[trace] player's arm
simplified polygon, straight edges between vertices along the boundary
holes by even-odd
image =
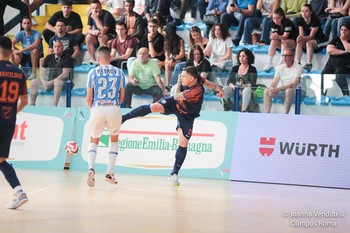
[[[124,101],[125,95],[125,88],[120,88],[119,93],[119,104],[120,104]]]
[[[175,92],[174,95],[174,99],[177,100],[185,100],[185,98],[182,92],[181,91],[182,80],[181,79],[181,75],[179,75],[178,82],[176,86]]]
[[[92,107],[93,97],[93,88],[89,88],[88,86],[87,91],[86,99],[88,107],[90,108]]]
[[[28,95],[20,95],[18,101],[17,108],[17,112],[19,112],[24,109],[24,108],[28,103]]]

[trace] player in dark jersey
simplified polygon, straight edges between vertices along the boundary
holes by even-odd
[[[223,97],[224,93],[221,87],[210,81],[198,75],[195,67],[189,66],[184,69],[179,77],[177,86],[175,91],[174,96],[167,97],[162,99],[157,102],[150,105],[144,105],[134,109],[122,117],[122,122],[133,118],[148,115],[146,114],[157,112],[165,114],[176,114],[178,122],[177,129],[179,140],[179,145],[175,155],[175,163],[170,178],[171,181],[174,186],[179,186],[180,184],[178,180],[178,173],[186,157],[189,139],[191,138],[194,119],[198,117],[200,112],[203,101],[204,89],[203,85],[218,92],[217,96]]]
[[[21,70],[11,63],[9,61],[12,54],[12,44],[9,38],[2,36],[0,38],[0,130],[0,171],[4,174],[5,178],[14,190],[15,192],[13,201],[6,207],[10,209],[15,209],[26,203],[28,200],[26,193],[23,191],[15,171],[13,167],[6,161],[9,156],[10,147],[15,129],[16,119],[16,114],[20,111],[27,105],[28,101],[27,89],[25,76]]]

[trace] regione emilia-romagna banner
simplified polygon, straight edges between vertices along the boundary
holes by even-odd
[[[175,159],[175,153],[178,147],[178,138],[176,128],[177,124],[177,120],[174,115],[150,114],[150,115],[133,119],[126,122],[122,125],[119,140],[119,152],[117,160],[117,172],[119,171],[142,174],[151,174],[168,175],[172,169]],[[189,142],[187,156],[181,171],[181,175],[193,177],[202,177],[228,179],[230,163],[232,155],[232,146],[234,137],[235,117],[238,116],[234,113],[230,114],[202,112],[200,117],[195,120],[195,122],[192,136]],[[83,161],[77,161],[78,158],[73,157],[71,161],[71,169],[86,170],[88,161],[87,152],[89,141],[89,112],[85,108],[78,110],[77,121],[77,132],[82,131],[81,156],[77,156]],[[96,160],[98,170],[105,171],[108,161],[108,157],[110,138],[106,129],[100,140]]]
[[[244,118],[242,114],[238,117],[237,132],[235,137],[233,157],[232,162],[230,180],[237,180],[274,183],[307,185],[328,187],[345,188],[350,188],[350,171],[349,167],[350,163],[350,121],[349,117],[314,116],[270,114],[244,114]]]

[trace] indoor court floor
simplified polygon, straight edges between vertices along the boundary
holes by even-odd
[[[167,177],[125,174],[117,174],[118,184],[114,185],[104,181],[104,173],[96,173],[96,186],[90,189],[86,184],[86,172],[35,170],[17,169],[17,173],[29,198],[29,202],[16,210],[6,210],[5,205],[12,199],[12,190],[2,176],[0,180],[0,233],[81,233],[85,232],[98,233],[179,233],[256,233],[327,232],[348,233],[350,228],[350,190],[284,185],[226,181],[222,180],[186,178],[180,177],[181,186],[175,187],[170,185]]]

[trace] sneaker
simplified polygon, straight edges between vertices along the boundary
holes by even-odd
[[[175,186],[180,186],[180,184],[178,180],[178,175],[176,174],[174,174],[170,176],[169,179],[170,180],[172,185]]]
[[[105,180],[112,184],[117,184],[118,183],[115,177],[114,178],[114,174],[106,174],[105,176]]]
[[[310,72],[312,69],[312,64],[311,63],[307,63],[303,68],[308,72]]]
[[[32,80],[36,79],[36,75],[33,73],[26,79],[28,80]]]
[[[232,41],[235,46],[239,46],[240,40],[241,39],[232,39]]]
[[[38,22],[34,19],[36,18],[31,18],[32,25],[34,26],[38,26]]]
[[[95,173],[94,169],[90,169],[88,172],[87,186],[88,185],[90,187],[94,187],[95,185],[95,180],[94,175],[95,177]]]
[[[268,63],[263,69],[263,71],[267,72],[274,68],[272,63]]]
[[[25,204],[27,201],[28,203],[28,198],[26,194],[23,190],[21,190],[17,192],[14,195],[14,197],[11,203],[9,203],[6,207],[9,209],[16,209],[21,206]]]

